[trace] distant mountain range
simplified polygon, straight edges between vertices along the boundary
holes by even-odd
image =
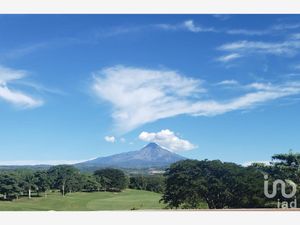
[[[186,159],[186,158],[177,154],[171,152],[155,143],[150,143],[138,151],[126,152],[105,157],[101,157],[91,160],[80,163],[73,165],[79,168],[98,167],[107,167],[128,168],[138,168],[161,167],[165,167],[175,162]]]
[[[98,168],[102,168],[109,167],[125,169],[137,169],[156,168],[160,168],[167,167],[171,164],[178,161],[186,159],[185,157],[181,156],[170,151],[162,147],[155,143],[150,143],[138,151],[134,151],[126,152],[105,157],[101,157],[91,160],[79,163],[72,165],[81,170],[87,170],[92,171]],[[51,167],[51,165],[38,165],[4,166],[0,165],[0,169],[36,169],[38,170],[43,169],[47,169]]]

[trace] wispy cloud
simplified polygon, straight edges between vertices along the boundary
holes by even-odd
[[[172,131],[168,129],[167,129],[156,132],[158,133],[152,132],[148,132],[144,131],[140,133],[139,138],[141,140],[147,142],[154,142],[174,152],[187,151],[195,149],[198,146],[196,146],[188,141],[183,139],[179,137]]]
[[[224,80],[219,82],[215,85],[239,85],[239,82],[235,80]]]
[[[14,83],[16,85],[20,85],[24,86],[29,87],[37,91],[37,92],[46,93],[54,94],[59,95],[66,95],[68,94],[64,91],[57,88],[48,87],[41,84],[33,81],[24,80],[20,79],[22,80],[15,80]]]
[[[291,30],[295,29],[300,28],[300,23],[278,23],[280,24],[276,24],[270,27],[272,28],[269,29],[274,30]]]
[[[101,70],[101,71],[94,73],[94,81],[92,85],[93,92],[100,98],[113,104],[114,111],[112,116],[115,121],[116,128],[121,131],[126,132],[146,123],[152,122],[158,119],[170,117],[183,113],[182,110],[190,104],[185,98],[194,96],[205,91],[201,86],[202,81],[189,78],[183,76],[174,71],[162,70],[152,70],[130,67],[116,66]]]
[[[290,35],[291,40],[292,39],[299,40],[300,38],[300,33],[294,33]]]
[[[252,108],[260,104],[285,97],[300,94],[300,81],[278,84],[249,84],[244,86],[250,86],[244,89],[245,94],[229,99],[220,101],[212,99],[206,99],[204,93],[208,91],[203,86],[203,81],[187,77],[175,71],[165,70],[155,70],[140,68],[118,66],[107,68],[93,74],[94,78],[91,88],[97,97],[112,104],[113,110],[112,117],[118,132],[127,132],[147,123],[153,122],[157,120],[185,114],[195,116],[214,116],[237,110],[243,110]]]
[[[16,46],[15,48],[3,50],[0,53],[0,60],[4,61],[7,60],[14,59],[26,56],[42,50],[50,49],[78,44],[84,44],[93,43],[95,38],[97,38],[95,34],[93,34],[93,38],[89,37],[92,35],[88,35],[84,37],[68,37],[54,38],[46,40],[39,41],[35,43],[31,43],[23,44],[20,46]]]
[[[300,27],[300,24],[297,23],[293,24],[279,24],[273,25],[264,29],[256,29],[256,30],[245,28],[230,28],[210,27],[203,25],[198,24],[193,20],[186,20],[181,23],[175,24],[169,24],[167,23],[154,25],[157,27],[165,30],[180,31],[188,31],[196,33],[203,32],[207,32],[222,33],[232,35],[256,36],[268,35],[272,34],[276,34],[284,32],[284,31],[296,29]],[[221,18],[226,19],[230,18],[226,15],[213,15],[217,18]]]
[[[242,29],[230,29],[226,31],[226,33],[234,35],[244,35],[253,36],[257,35],[257,36],[261,35],[265,35],[270,33],[270,31],[268,30],[258,30]]]
[[[197,33],[201,33],[205,32],[210,33],[219,33],[233,35],[258,36],[278,33],[280,32],[286,35],[285,31],[300,28],[300,23],[282,24],[278,24],[259,30],[255,30],[244,28],[230,28],[207,26],[191,19],[188,19],[178,23],[167,23],[122,25],[107,28],[95,29],[86,31],[84,36],[70,37],[69,36],[40,41],[35,43],[29,43],[0,53],[0,60],[13,59],[25,56],[34,52],[48,48],[54,48],[72,45],[85,44],[95,44],[104,39],[113,37],[123,35],[141,32],[152,32],[160,30],[171,31],[179,31]],[[215,17],[222,20],[228,19],[230,15],[212,15]],[[299,35],[295,34],[293,37],[299,39]]]
[[[15,81],[23,78],[27,75],[26,71],[20,70],[16,70],[9,68],[1,66],[0,67],[0,99],[1,99],[14,105],[23,108],[32,108],[37,107],[43,105],[43,100],[35,98],[29,95],[18,90],[13,89],[9,87],[10,84],[15,82]]]
[[[24,46],[17,48],[11,49],[5,52],[0,53],[0,59],[13,59],[27,55],[32,53],[36,51],[44,48],[48,46],[48,43],[44,42],[40,42],[42,43],[35,43],[30,45]]]
[[[77,44],[96,44],[103,39],[121,35],[123,35],[140,32],[161,30],[170,31],[182,31],[196,33],[208,32],[234,35],[257,36],[279,33],[286,34],[285,31],[296,29],[300,27],[300,23],[280,24],[272,25],[260,30],[256,30],[245,28],[230,28],[207,26],[191,19],[188,19],[178,23],[167,23],[122,25],[106,28],[87,30],[85,35],[74,37],[69,37],[69,36],[40,41],[35,43],[29,43],[0,53],[0,59],[13,59],[27,55],[39,50],[49,48],[53,48]],[[219,14],[213,16],[221,20],[225,20],[231,17],[228,15]],[[297,37],[296,33],[293,37]]]
[[[240,54],[236,53],[230,53],[232,54],[228,54],[217,58],[216,60],[222,62],[226,63],[227,62],[232,61],[234,60],[242,57]]]
[[[281,42],[268,42],[252,41],[242,40],[244,41],[239,41],[225,44],[221,45],[218,49],[223,51],[227,51],[232,52],[232,51],[246,54],[253,53],[271,54],[274,55],[293,56],[298,53],[298,51],[300,48],[300,40],[288,40]]]
[[[211,27],[207,27],[196,24],[195,23],[193,20],[186,20],[181,23],[175,24],[157,24],[153,26],[164,30],[180,31],[188,31],[196,33],[203,32],[216,32],[215,28]]]
[[[117,36],[126,34],[135,33],[143,31],[151,30],[152,29],[158,28],[161,26],[157,25],[146,24],[144,25],[133,25],[121,26],[111,27],[107,29],[102,29],[92,32],[91,37],[90,37],[86,40],[91,40],[89,39],[95,40]]]
[[[231,18],[231,15],[225,14],[213,14],[212,16],[215,18],[220,20],[223,21],[227,20]]]
[[[193,20],[188,20],[183,23],[183,27],[192,32],[215,32],[215,29],[212,27],[203,27],[199,25],[196,25]]]
[[[227,29],[225,32],[229,34],[236,35],[256,36],[275,34],[277,34],[281,32],[287,32],[285,31],[296,29],[300,27],[300,23],[296,23],[284,24],[283,23],[281,24],[272,25],[269,27],[264,28],[266,29],[260,29],[256,30],[250,29]]]

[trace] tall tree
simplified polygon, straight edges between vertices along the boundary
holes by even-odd
[[[107,169],[96,170],[94,173],[95,176],[97,180],[105,190],[114,191],[120,191],[124,189],[128,186],[128,178],[122,170],[110,168],[105,168]]]
[[[65,196],[66,193],[73,191],[79,191],[81,188],[80,178],[80,174],[79,170],[72,166],[68,165],[58,165],[60,166],[55,166],[50,168],[48,172],[50,179],[52,184],[51,187],[60,190],[62,195]]]
[[[290,149],[289,153],[280,154],[276,154],[272,156],[272,160],[271,164],[273,165],[273,170],[278,173],[280,174],[282,180],[285,176],[297,183],[300,184],[300,153],[295,153],[291,150]]]
[[[46,191],[50,189],[50,184],[51,182],[48,174],[47,171],[37,171],[34,173],[35,179],[36,177],[35,184],[37,188],[37,192],[39,196],[41,191],[45,193],[45,198],[47,195]]]
[[[0,192],[3,196],[4,199],[7,200],[15,198],[18,198],[21,194],[22,190],[19,185],[19,179],[17,175],[13,173],[0,173]]]
[[[84,174],[82,177],[83,190],[87,192],[99,191],[101,187],[100,183],[97,181],[96,177],[92,175]]]
[[[164,177],[161,175],[136,175],[138,176],[134,176],[130,177],[130,179],[129,188],[141,190],[145,190],[160,193],[162,193],[164,189]]]
[[[32,172],[28,172],[24,174],[22,178],[22,187],[26,190],[28,194],[28,198],[31,199],[32,195],[32,191],[35,190],[36,190],[37,186],[36,185],[36,178]]]
[[[199,208],[205,201],[209,208],[244,208],[265,207],[265,198],[263,194],[263,175],[255,169],[247,168],[231,163],[226,163],[216,160],[210,161],[206,160],[202,161],[192,160],[186,160],[172,164],[165,174],[166,178],[166,185],[162,200],[171,208],[175,207],[190,208]]]

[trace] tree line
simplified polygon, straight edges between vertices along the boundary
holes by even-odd
[[[22,196],[27,196],[28,198],[32,198],[34,192],[34,196],[40,196],[43,192],[45,198],[50,190],[59,190],[64,197],[67,193],[82,191],[88,192],[101,191],[120,191],[128,187],[129,179],[122,170],[108,168],[97,170],[92,174],[82,173],[74,167],[69,165],[61,165],[57,166],[54,166],[47,170],[43,171],[20,170],[8,171],[4,171],[0,172],[0,195],[3,200],[12,200],[17,199]]]
[[[300,153],[289,152],[288,154],[277,154],[272,157],[272,162],[268,165],[261,163],[255,163],[246,167],[232,163],[225,163],[218,160],[205,160],[201,161],[195,160],[184,160],[171,165],[165,174],[165,187],[162,200],[169,208],[202,208],[203,202],[207,204],[208,208],[214,209],[231,208],[261,208],[276,207],[278,201],[291,201],[295,199],[285,199],[281,194],[280,186],[278,187],[277,194],[274,198],[270,199],[265,196],[264,191],[264,176],[268,175],[270,190],[272,190],[272,181],[279,179],[283,180],[288,179],[293,181],[298,187],[297,193],[299,193],[300,177]],[[294,197],[300,202],[298,194]]]

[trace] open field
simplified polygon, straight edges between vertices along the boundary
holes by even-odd
[[[161,195],[157,193],[147,191],[127,189],[120,193],[114,192],[100,192],[86,193],[82,192],[76,193],[71,193],[63,197],[57,192],[48,194],[47,198],[43,197],[33,197],[32,199],[24,198],[19,199],[12,202],[6,201],[0,201],[0,211],[47,211],[51,210],[60,211],[82,211],[105,210],[121,210],[142,209],[160,209],[164,208],[164,205],[159,203]]]

